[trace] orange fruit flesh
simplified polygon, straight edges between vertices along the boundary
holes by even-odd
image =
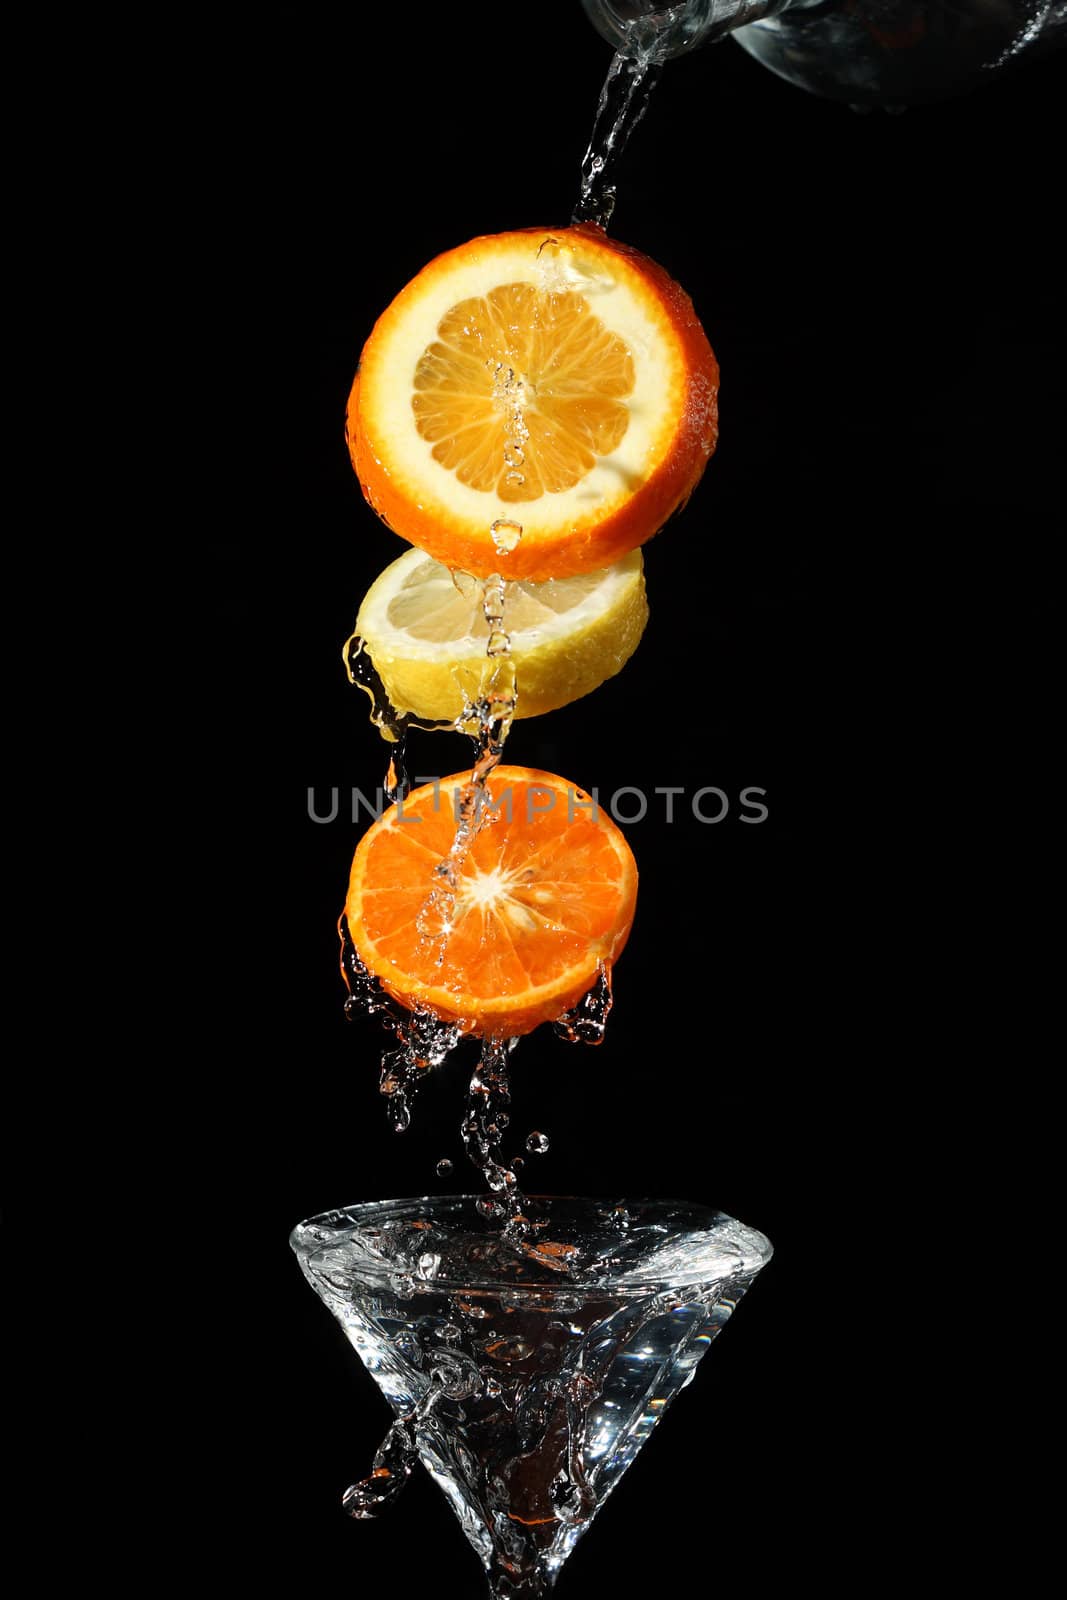
[[[571,488],[620,443],[630,422],[624,400],[634,389],[634,364],[624,340],[604,327],[581,294],[542,291],[530,282],[507,284],[453,306],[439,324],[437,340],[427,348],[416,367],[412,405],[419,434],[433,445],[433,457],[474,489],[496,492],[503,501],[521,503]]]
[[[355,853],[346,908],[350,933],[362,960],[392,996],[408,1007],[422,1006],[476,1034],[508,1037],[529,1032],[541,1022],[556,1019],[593,987],[600,963],[610,968],[627,941],[636,902],[637,870],[622,833],[602,811],[594,818],[587,795],[557,776],[525,768],[498,767],[488,782],[495,810],[488,813],[459,868],[452,904],[435,871],[455,839],[454,797],[471,775],[462,773],[417,791],[371,826]]]

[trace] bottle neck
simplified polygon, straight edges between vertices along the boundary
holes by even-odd
[[[661,62],[716,41],[746,25],[790,11],[809,9],[822,4],[824,0],[672,0],[587,0],[581,2],[593,25],[616,50],[628,56]]]

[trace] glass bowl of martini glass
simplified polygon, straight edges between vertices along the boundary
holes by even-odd
[[[548,1594],[566,1559],[772,1253],[766,1236],[719,1212],[682,1201],[526,1197],[521,1230],[488,1222],[473,1195],[368,1202],[313,1217],[297,1226],[290,1239],[304,1275],[339,1322],[396,1415],[368,1477],[345,1491],[344,1506],[357,1519],[375,1515],[395,1498],[418,1461],[441,1487],[487,1572],[492,1600]]]

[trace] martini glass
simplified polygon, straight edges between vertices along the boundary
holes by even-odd
[[[418,1458],[444,1492],[487,1572],[493,1598],[547,1595],[568,1556],[695,1367],[772,1251],[764,1235],[721,1213],[678,1201],[526,1197],[524,1229],[501,1230],[483,1220],[476,1197],[435,1197],[361,1204],[312,1218],[296,1227],[290,1240],[307,1279],[336,1317],[397,1416],[369,1477],[346,1492],[345,1503],[354,1516],[369,1516],[394,1497]]]

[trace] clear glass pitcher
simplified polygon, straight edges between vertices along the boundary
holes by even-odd
[[[598,31],[625,56],[657,63],[730,35],[769,70],[810,92],[858,105],[905,105],[940,99],[978,85],[1006,67],[1067,43],[1067,0],[850,0],[685,0],[672,4],[649,0],[581,0]]]

